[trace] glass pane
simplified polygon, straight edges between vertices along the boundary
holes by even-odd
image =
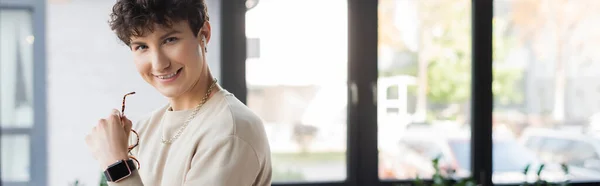
[[[4,182],[26,182],[30,180],[30,176],[29,172],[30,168],[30,138],[26,135],[2,135],[1,138],[1,176],[2,176],[1,180]]]
[[[247,12],[246,35],[253,44],[247,47],[261,47],[257,49],[248,49],[260,54],[248,54],[247,64],[248,106],[264,120],[271,147],[273,166],[273,182],[299,182],[344,180],[346,176],[346,152],[347,48],[347,2],[343,0],[285,0],[260,0],[258,5]]]
[[[435,172],[433,160],[439,157],[439,167],[442,174],[453,172],[456,177],[470,177],[470,133],[469,116],[470,112],[471,60],[471,0],[379,0],[379,18],[378,65],[379,69],[378,90],[378,124],[379,176],[381,180],[405,180],[419,178],[430,179]]]
[[[33,125],[33,46],[34,38],[32,32],[32,28],[31,15],[29,11],[21,10],[0,10],[0,123],[2,127],[28,127]]]
[[[494,77],[493,87],[494,95],[493,129],[494,139],[494,151],[507,151],[511,148],[520,150],[514,155],[496,159],[500,165],[515,165],[515,170],[494,169],[494,183],[520,183],[524,181],[535,182],[540,164],[545,163],[540,178],[553,182],[561,182],[567,179],[574,181],[600,181],[600,86],[599,82],[600,76],[600,53],[596,52],[600,45],[600,15],[596,13],[600,6],[600,1],[592,0],[566,1],[550,0],[495,0],[494,7],[493,37]],[[497,146],[498,141],[519,141],[511,146]],[[523,174],[526,164],[531,164],[528,174]],[[560,167],[563,163],[569,168],[567,173]],[[522,164],[524,157],[528,157],[528,163]]]

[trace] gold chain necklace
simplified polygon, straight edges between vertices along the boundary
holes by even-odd
[[[174,136],[171,139],[165,140],[163,135],[161,135],[163,145],[164,144],[170,144],[175,140],[182,134],[184,130],[191,121],[198,113],[200,109],[206,102],[213,88],[216,84],[217,83],[217,79],[215,78],[210,86],[207,91],[200,104],[196,107],[192,113],[184,123],[178,130]],[[163,116],[162,120],[161,118],[161,124],[164,132],[164,125],[162,121],[165,117]]]

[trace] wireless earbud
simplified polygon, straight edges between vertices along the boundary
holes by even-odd
[[[202,39],[204,46],[205,52],[207,52],[207,48],[206,37],[205,36],[201,36],[204,37]]]

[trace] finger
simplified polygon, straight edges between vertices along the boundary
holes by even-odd
[[[120,111],[116,109],[112,109],[111,112],[112,115],[115,115],[120,118],[121,116],[121,115]]]
[[[131,120],[130,120],[125,116],[123,116],[122,121],[125,132],[129,134],[132,128],[132,124]]]
[[[110,120],[111,120],[116,123],[120,124],[121,123],[120,119],[121,121],[121,115],[119,111],[115,109],[112,109],[110,116],[109,115]]]
[[[108,122],[106,119],[100,119],[98,122],[98,124],[95,128],[94,126],[94,130],[100,129],[101,128],[105,128]]]

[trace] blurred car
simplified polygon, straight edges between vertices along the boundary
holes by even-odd
[[[414,179],[418,174],[420,178],[430,178],[433,173],[433,166],[431,160],[440,156],[439,165],[442,173],[446,174],[451,173],[456,177],[470,177],[471,149],[469,130],[449,130],[437,131],[433,129],[421,128],[423,129],[412,129],[405,132],[399,143],[399,157],[397,169],[396,179]],[[505,136],[495,135],[493,141],[493,181],[498,184],[507,183],[521,183],[525,181],[534,182],[537,178],[535,173],[540,162],[534,153],[523,147],[516,139],[509,135]],[[542,172],[541,177],[547,181],[558,182],[568,179],[569,175],[564,175],[559,164],[548,164]],[[527,174],[523,174],[524,170],[529,164],[532,167]]]
[[[519,140],[521,144],[536,154],[536,155],[542,162],[551,163],[563,163],[567,165],[574,176],[574,180],[600,180],[600,139],[596,136],[584,134],[578,131],[574,131],[540,128],[529,128],[524,131]]]
[[[510,139],[494,139],[493,142],[492,156],[493,182],[497,184],[502,184],[521,183],[525,181],[534,182],[537,178],[535,174],[541,164],[535,155],[535,154],[520,145],[516,140]],[[469,139],[449,139],[448,142],[453,153],[454,161],[452,168],[458,170],[457,172],[459,177],[465,177],[470,175],[470,168],[471,164],[470,157],[471,143]],[[547,165],[542,173],[541,177],[545,180],[553,182],[561,182],[567,180],[569,176],[563,173],[559,164],[554,164],[552,165]],[[526,166],[530,166],[529,171],[527,175],[523,174]]]

